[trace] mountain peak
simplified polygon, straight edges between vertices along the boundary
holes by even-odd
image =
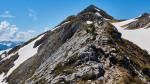
[[[84,9],[88,10],[91,9],[96,10],[96,9],[102,10],[100,9],[94,5],[92,5],[94,4],[90,5]],[[98,11],[99,10],[97,10],[97,11]]]
[[[148,13],[143,13],[141,17],[145,17],[150,16],[150,14]]]
[[[96,7],[96,6],[92,4],[87,7]]]
[[[95,13],[96,12],[100,12],[98,11],[102,10],[94,5],[90,5],[87,7],[81,12],[78,14],[81,14],[89,12]]]
[[[138,18],[137,16],[137,20],[139,18],[149,18],[150,14],[150,13],[144,12],[146,13],[142,13]]]
[[[101,9],[97,7],[94,5],[90,5],[87,7],[77,15],[81,15],[89,13],[96,14],[97,14],[97,15],[102,17],[106,19],[114,19],[114,18]]]

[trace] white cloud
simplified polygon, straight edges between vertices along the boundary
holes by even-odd
[[[35,21],[38,19],[36,13],[33,9],[28,9],[28,13],[29,11],[28,16],[30,17]]]
[[[5,11],[4,13],[0,14],[0,17],[5,18],[15,18],[15,16],[14,16],[9,12],[11,11]]]
[[[4,21],[0,23],[0,30],[2,30],[6,28],[8,28],[8,27],[10,24],[8,22]]]
[[[35,31],[31,30],[25,32],[19,31],[19,28],[15,25],[13,25],[6,21],[1,21],[0,24],[0,41],[21,41],[31,39],[29,38],[33,37],[33,35]]]
[[[29,35],[31,38],[32,34],[36,31],[30,30],[26,32],[18,32],[17,36],[16,34],[16,39],[20,40],[29,39]]]

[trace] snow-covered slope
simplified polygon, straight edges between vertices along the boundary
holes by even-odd
[[[134,30],[128,30],[124,28],[120,27],[123,26],[134,21],[136,21],[136,19],[129,19],[131,20],[121,21],[123,22],[112,23],[118,30],[118,31],[122,33],[123,38],[127,39],[131,41],[136,44],[143,49],[147,50],[150,54],[150,44],[149,46],[150,40],[149,38],[150,34],[150,28],[145,29],[143,28],[138,29]]]
[[[138,20],[136,19],[128,19],[130,20],[120,21],[122,22],[113,23],[115,26],[120,27],[128,24],[132,22]]]
[[[2,61],[6,61],[4,60],[8,59],[13,55],[18,53],[19,56],[17,60],[14,61],[14,66],[9,70],[7,74],[2,73],[1,75],[0,73],[0,84],[6,84],[5,81],[2,80],[7,77],[21,64],[28,59],[33,56],[37,53],[38,47],[34,48],[33,47],[36,41],[40,39],[44,36],[44,34],[40,36],[28,44],[22,47],[17,51],[16,52],[9,55],[1,60],[0,59],[0,63]]]

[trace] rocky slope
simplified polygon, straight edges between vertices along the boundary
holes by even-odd
[[[131,83],[140,84],[144,84],[148,83],[150,75],[150,56],[147,51],[143,50],[133,43],[121,37],[122,35],[118,31],[112,24],[107,21],[107,19],[114,19],[103,11],[92,5],[76,15],[70,16],[52,30],[44,33],[29,41],[23,45],[15,48],[8,52],[8,59],[6,60],[2,59],[0,65],[0,78],[5,80],[1,83],[16,84],[89,84],[93,83],[102,84],[126,84]],[[20,65],[18,65],[13,68],[17,60],[21,61]],[[27,58],[23,60],[19,57],[29,57]],[[26,50],[31,49],[30,52]],[[14,69],[12,72],[12,68]]]

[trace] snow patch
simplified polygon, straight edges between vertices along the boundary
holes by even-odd
[[[8,83],[3,83],[4,77],[4,73],[0,74],[0,84],[6,84]]]
[[[95,8],[95,10],[100,11],[102,11],[97,8]]]
[[[86,21],[87,24],[93,24],[93,22],[91,21]]]
[[[4,78],[8,77],[18,66],[28,59],[36,54],[39,46],[35,48],[33,48],[34,45],[37,40],[41,39],[44,35],[44,34],[40,36],[36,39],[30,43],[19,49],[18,52],[15,53],[18,53],[19,56],[17,60],[15,61],[14,62],[14,66],[10,69],[6,75],[2,74],[0,74],[0,84],[8,84],[4,82],[2,82]],[[9,56],[7,57],[9,57],[13,56],[11,55]]]
[[[118,31],[122,33],[122,37],[129,40],[130,41],[136,44],[143,49],[147,50],[149,53],[150,55],[150,44],[149,46],[150,40],[149,38],[150,34],[150,28],[145,29],[143,28],[138,29],[134,30],[128,30],[121,27],[122,26],[127,24],[136,20],[137,19],[133,19],[129,20],[121,22],[116,23],[112,23],[118,30]]]
[[[15,66],[9,70],[8,74],[6,75],[9,76],[14,69],[15,69],[22,63],[28,59],[33,56],[37,53],[38,47],[34,48],[33,47],[36,41],[42,38],[44,35],[39,36],[38,38],[27,45],[21,48],[21,50],[20,48],[18,52],[19,58],[14,62]]]
[[[99,13],[97,12],[95,13],[96,15],[101,17],[102,15]]]
[[[128,24],[132,22],[138,20],[136,19],[130,19],[125,21],[114,23],[113,24],[113,25],[118,26],[120,27]]]

